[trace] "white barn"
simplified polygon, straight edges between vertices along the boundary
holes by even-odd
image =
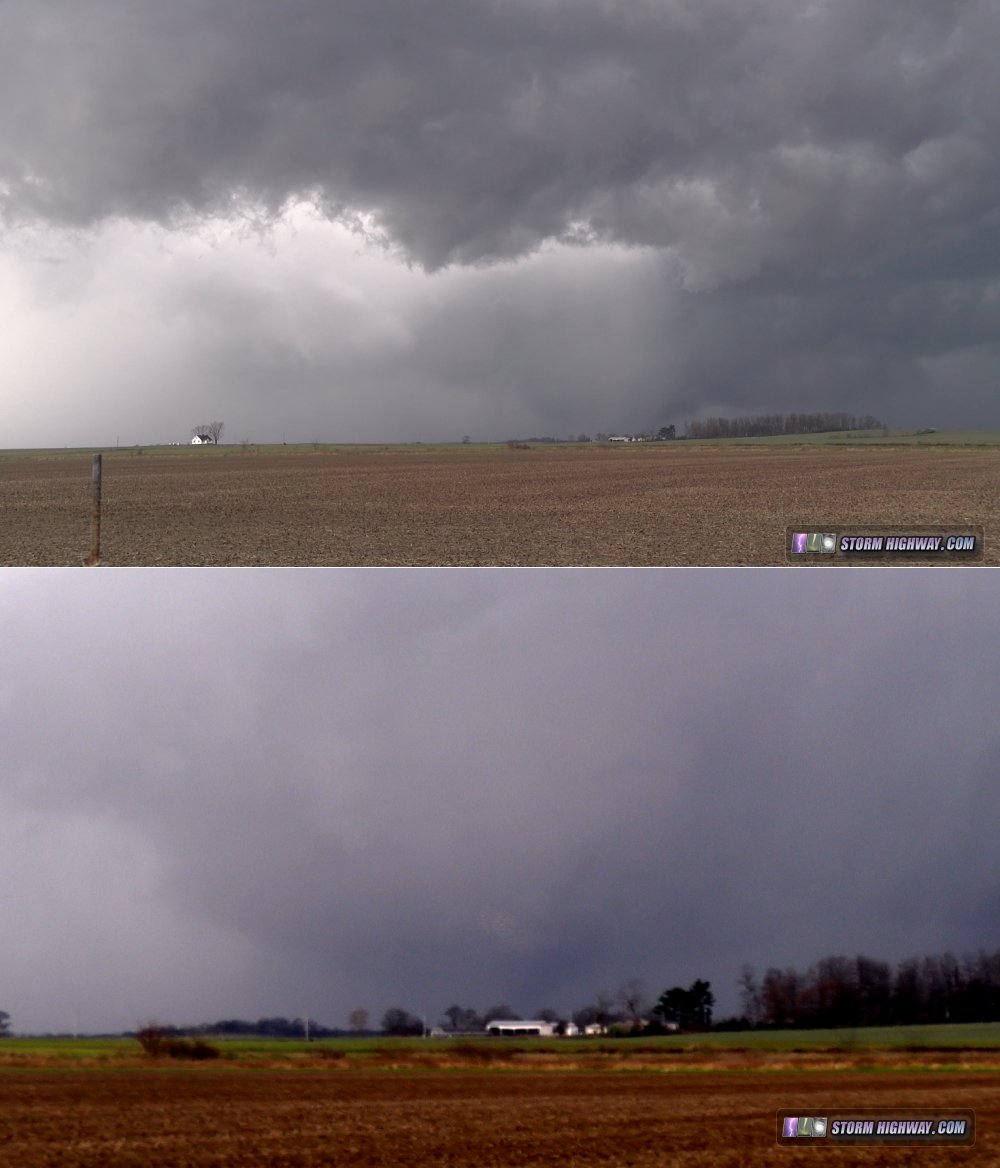
[[[486,1031],[490,1036],[505,1037],[557,1037],[556,1028],[558,1024],[539,1020],[498,1020],[487,1023]]]

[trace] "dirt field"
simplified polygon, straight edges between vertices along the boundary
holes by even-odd
[[[0,1074],[0,1162],[24,1168],[117,1168],[338,1165],[473,1168],[582,1165],[648,1168],[757,1168],[774,1164],[907,1164],[1000,1164],[1000,1094],[995,1073],[739,1073],[619,1074],[390,1072],[187,1070],[68,1071],[7,1071]],[[775,1146],[775,1112],[790,1107],[812,1115],[834,1107],[969,1107],[977,1112],[977,1142],[975,1148],[802,1149]]]
[[[491,448],[362,448],[314,453],[257,454],[231,450],[158,453],[110,452],[104,456],[102,562],[112,565],[783,565],[786,526],[824,530],[852,523],[977,523],[986,526],[986,563],[1000,564],[1000,546],[989,533],[1000,530],[1000,448],[689,446],[669,443],[640,447],[538,447],[525,451]],[[7,565],[76,565],[90,547],[90,455],[59,456],[9,455],[0,458],[0,563]]]

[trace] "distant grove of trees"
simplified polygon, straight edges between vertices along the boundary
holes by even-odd
[[[202,1034],[207,1035],[251,1036],[293,1038],[302,1038],[307,1031],[311,1038],[333,1037],[345,1034],[345,1030],[325,1027],[312,1019],[294,1018],[290,1019],[282,1016],[274,1016],[253,1021],[242,1019],[225,1019],[193,1026],[180,1027],[161,1025],[156,1026],[160,1033],[167,1037]]]
[[[767,415],[733,418],[711,418],[685,423],[685,436],[694,439],[709,439],[743,437],[757,437],[838,431],[884,429],[884,423],[871,416],[858,417],[851,414],[836,412],[806,414]]]
[[[683,437],[691,439],[743,438],[848,431],[886,430],[885,423],[872,415],[859,416],[843,412],[820,412],[814,413],[772,414],[731,418],[715,417],[685,423]],[[634,440],[657,441],[673,440],[677,437],[676,428],[673,424],[632,434],[618,430],[618,436],[628,436]],[[551,444],[565,441],[583,443],[592,441],[589,435],[582,433],[563,440],[554,436],[535,436],[518,441],[534,444]],[[606,443],[613,435],[599,431],[594,438],[599,443]],[[519,440],[509,439],[509,445]]]
[[[826,956],[808,970],[768,968],[759,982],[751,966],[744,966],[739,980],[744,1021],[749,1025],[768,1027],[843,1027],[1000,1021],[1000,951],[958,958],[950,952],[901,961],[893,970],[888,963],[860,955],[853,958]]]

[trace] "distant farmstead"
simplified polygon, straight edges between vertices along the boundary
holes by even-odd
[[[196,434],[191,440],[191,445],[212,444],[213,440],[211,436],[206,434]]]

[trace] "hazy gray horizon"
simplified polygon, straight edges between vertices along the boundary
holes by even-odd
[[[713,982],[719,1016],[736,1010],[740,964],[805,967],[826,953],[866,953],[891,962],[927,952],[997,949],[997,819],[996,636],[1000,628],[992,574],[912,570],[879,572],[507,570],[128,570],[88,573],[11,569],[0,575],[0,707],[5,762],[0,780],[0,886],[8,942],[0,956],[0,1004],[20,1032],[122,1031],[151,1018],[177,1023],[282,1015],[344,1026],[350,1009],[401,1006],[435,1023],[448,1005],[572,1009],[636,976],[656,992],[703,976]]]
[[[986,1],[879,0],[467,0],[285,0],[129,0],[6,0],[0,62],[0,289],[5,405],[3,448],[186,442],[194,425],[221,418],[229,441],[430,441],[646,430],[712,415],[838,411],[877,415],[892,427],[998,427],[996,329],[999,90],[992,48],[1000,34],[1000,8]]]

